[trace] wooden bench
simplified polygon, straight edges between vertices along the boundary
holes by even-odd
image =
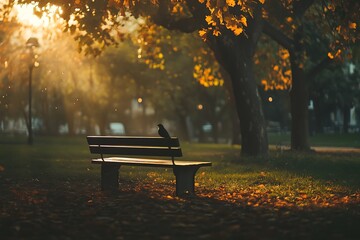
[[[194,194],[194,178],[197,171],[200,167],[207,166],[211,166],[211,162],[184,161],[174,160],[175,157],[181,157],[182,153],[178,138],[174,137],[170,139],[159,137],[143,137],[121,136],[87,136],[87,141],[89,145],[90,152],[93,154],[99,154],[101,158],[92,159],[92,163],[97,164],[101,164],[101,189],[104,191],[114,191],[118,190],[119,184],[119,170],[122,165],[140,166],[153,167],[172,168],[176,179],[176,195],[181,196],[189,194]]]

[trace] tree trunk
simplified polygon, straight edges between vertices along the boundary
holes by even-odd
[[[323,125],[323,111],[321,110],[321,106],[320,101],[318,96],[314,97],[312,97],[314,103],[314,107],[315,123],[315,129],[316,133],[322,133],[324,132]]]
[[[70,113],[67,113],[67,118],[66,116],[68,127],[68,135],[73,136],[75,135],[74,117],[74,114]]]
[[[219,134],[218,121],[214,120],[215,121],[211,121],[212,131],[212,135],[213,141],[214,143],[218,143],[219,141],[219,136],[218,136]]]
[[[184,104],[181,104],[182,101],[179,102],[175,100],[176,99],[172,96],[171,95],[172,104],[174,104],[175,108],[174,115],[176,115],[176,122],[177,122],[180,129],[175,133],[178,136],[184,141],[189,141],[191,140],[189,134],[189,132],[186,119],[187,118],[186,109],[184,112],[183,105]]]
[[[102,115],[98,116],[98,121],[100,133],[100,135],[105,135],[106,133],[106,131],[109,125],[108,116],[108,108],[106,108],[104,107],[100,114]]]
[[[262,110],[261,101],[255,81],[253,70],[253,57],[255,49],[262,31],[262,12],[261,5],[254,4],[254,8],[252,13],[252,17],[247,18],[247,24],[246,33],[235,36],[233,32],[223,27],[219,36],[213,36],[209,34],[206,41],[212,49],[217,60],[228,73],[232,83],[234,98],[237,112],[239,117],[242,139],[242,146],[241,151],[242,155],[257,156],[267,156],[268,152],[268,143],[264,117]],[[205,23],[203,17],[209,14],[205,6],[197,1],[186,1],[190,10],[193,14],[194,18],[185,19],[184,21],[176,21],[170,22],[167,13],[166,15],[167,6],[163,1],[159,1],[159,8],[155,16],[153,16],[153,21],[157,24],[164,26],[171,30],[177,29],[186,32],[192,32],[201,29]],[[186,24],[186,19],[188,23],[191,21],[192,24]],[[198,26],[195,26],[196,22]]]
[[[232,129],[231,144],[233,145],[237,144],[241,144],[241,136],[240,125],[239,118],[237,116],[235,111],[232,111],[231,115]]]
[[[290,93],[291,115],[291,149],[299,151],[306,151],[310,150],[309,139],[309,114],[308,110],[309,98],[309,92],[308,85],[305,72],[304,73],[303,54],[304,50],[303,41],[303,35],[304,35],[302,27],[299,27],[294,34],[294,46],[290,54],[290,59],[292,74],[292,84]]]
[[[189,131],[186,122],[186,116],[183,115],[181,109],[177,109],[174,114],[176,115],[176,120],[178,128],[178,129],[172,134],[177,136],[183,141],[190,141]]]
[[[75,123],[75,111],[70,104],[65,103],[64,106],[66,108],[65,110],[65,114],[66,120],[68,127],[68,135],[73,136],[76,134]]]
[[[290,92],[291,114],[291,149],[294,150],[306,151],[310,149],[309,142],[309,123],[308,112],[309,92],[307,83],[305,78],[305,74],[303,69],[294,58],[295,57],[290,57],[292,73],[292,87]]]
[[[258,91],[257,86],[255,82],[253,70],[253,55],[255,50],[254,37],[251,31],[247,31],[248,36],[234,36],[232,32],[223,32],[221,36],[216,37],[209,39],[210,47],[214,50],[215,55],[219,62],[229,74],[231,80],[236,108],[240,123],[242,141],[241,154],[248,156],[266,156],[268,153],[268,144],[264,118],[261,104],[261,100]]]
[[[346,105],[343,108],[343,133],[348,133],[349,131],[350,114],[350,107]]]
[[[183,140],[181,141],[190,141],[189,133],[186,120],[186,116],[181,115],[183,114],[178,114],[178,120],[177,120],[179,128],[180,131],[176,134]]]
[[[233,145],[237,144],[240,145],[241,143],[240,123],[236,110],[236,106],[234,97],[233,92],[233,88],[231,82],[231,80],[227,72],[222,68],[221,69],[221,73],[224,79],[225,79],[224,84],[225,87],[228,92],[230,98],[229,100],[230,110],[231,130],[231,136],[230,143]]]

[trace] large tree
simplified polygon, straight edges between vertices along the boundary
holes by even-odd
[[[63,6],[63,17],[68,20],[67,28],[72,32],[79,30],[76,37],[83,46],[92,46],[89,48],[85,47],[85,51],[96,54],[105,46],[114,43],[110,33],[111,26],[118,22],[118,14],[123,15],[123,19],[128,18],[127,12],[131,12],[135,17],[150,17],[152,21],[169,29],[190,32],[198,31],[210,46],[219,62],[229,74],[234,93],[234,98],[241,125],[241,131],[243,139],[242,153],[252,155],[262,155],[267,153],[267,140],[261,106],[254,81],[253,70],[253,57],[258,40],[263,27],[265,32],[284,47],[289,50],[292,74],[291,102],[292,126],[292,148],[296,150],[309,150],[308,135],[308,82],[304,79],[312,79],[338,51],[335,44],[332,49],[335,50],[309,71],[303,70],[306,62],[305,49],[306,30],[305,23],[314,20],[305,15],[310,7],[319,2],[322,8],[315,23],[331,22],[328,27],[331,33],[334,29],[346,40],[356,39],[351,36],[352,31],[356,31],[358,2],[337,0],[333,1],[298,0],[286,1],[267,1],[263,9],[264,0],[248,0],[244,1],[224,0],[173,1],[169,0],[149,1],[88,1],[84,0],[52,1],[40,1],[39,9],[49,2]],[[100,48],[94,47],[95,43],[100,43]]]
[[[151,1],[88,1],[74,0],[62,1],[39,1],[38,9],[49,3],[61,6],[63,11],[63,17],[68,20],[67,29],[75,33],[78,40],[86,52],[97,54],[103,47],[114,43],[114,39],[110,33],[119,18],[119,12],[124,20],[128,17],[127,13],[131,12],[133,16],[138,17],[150,18],[155,23],[171,30],[177,30],[187,33],[199,31],[203,38],[213,51],[216,58],[228,74],[231,81],[235,103],[240,123],[242,139],[242,155],[261,156],[267,155],[268,149],[267,137],[261,103],[253,73],[253,57],[258,39],[261,33],[261,7],[264,0],[239,2],[231,1],[196,1],[192,0],[176,1],[167,0]]]
[[[344,51],[349,48],[349,44],[354,43],[359,37],[356,28],[358,19],[359,1],[315,1],[317,0],[289,1],[275,0],[269,1],[264,5],[268,16],[264,21],[264,32],[289,52],[292,76],[290,96],[292,121],[291,132],[291,148],[294,150],[307,150],[310,148],[309,141],[309,115],[308,111],[309,99],[309,81],[313,80],[324,69],[337,57]],[[309,49],[318,48],[324,48],[324,38],[326,39],[327,45],[320,59],[311,61],[314,64],[309,64]],[[320,35],[315,37],[316,33]]]

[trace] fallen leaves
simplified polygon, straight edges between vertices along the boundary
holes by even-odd
[[[19,201],[23,201],[29,204],[41,204],[47,201],[46,191],[45,190],[35,189],[30,190],[28,189],[23,189],[21,190],[17,188],[11,188],[10,190],[13,194]]]
[[[134,238],[165,239],[184,238],[225,239],[243,238],[250,239],[272,238],[292,239],[311,238],[315,233],[322,238],[351,238],[351,230],[355,231],[356,227],[354,219],[360,212],[360,193],[342,195],[329,188],[327,194],[319,196],[300,191],[281,196],[275,193],[277,189],[264,183],[260,183],[251,187],[228,190],[225,185],[212,189],[202,186],[201,181],[197,189],[197,197],[179,198],[174,196],[175,182],[152,181],[159,178],[158,174],[148,173],[149,180],[122,182],[119,193],[107,194],[100,192],[97,181],[81,182],[72,180],[52,182],[40,181],[19,182],[15,184],[11,179],[0,183],[1,196],[0,217],[0,231],[5,238],[46,238],[75,239],[82,238],[101,239],[105,236],[112,239],[120,238]],[[347,226],[346,230],[339,228],[333,229],[332,225],[337,225],[342,222]],[[267,172],[259,172],[260,177],[265,177]],[[302,229],[298,236],[295,229]],[[327,230],[320,234],[319,229]],[[207,174],[199,172],[203,176]]]

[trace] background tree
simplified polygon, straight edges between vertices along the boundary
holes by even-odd
[[[313,0],[307,1],[268,1],[266,4],[267,16],[264,22],[264,32],[286,49],[289,51],[290,57],[292,80],[290,95],[292,122],[291,141],[291,147],[295,150],[306,150],[310,148],[309,141],[308,111],[309,97],[309,80],[314,79],[318,73],[328,65],[334,57],[339,55],[347,45],[343,42],[354,42],[358,37],[356,34],[356,18],[353,9],[359,9],[358,1],[333,1],[329,2],[323,1],[319,3]],[[321,27],[317,30],[324,35],[328,35],[330,43],[322,58],[318,60],[316,64],[310,67],[306,65],[307,53],[307,46],[314,44],[318,44],[319,39],[310,39],[309,32],[314,33],[314,26]],[[334,35],[335,29],[339,33]]]
[[[148,25],[144,27],[146,35],[140,31],[140,36],[136,37],[136,43],[139,45],[138,56],[141,61],[145,63],[152,69],[159,70],[158,72],[149,72],[154,78],[158,78],[155,82],[156,86],[156,90],[152,89],[151,94],[156,97],[153,101],[156,112],[161,113],[165,113],[166,118],[175,121],[180,128],[176,133],[186,139],[190,139],[191,130],[188,129],[190,122],[195,123],[196,127],[201,134],[202,128],[206,122],[210,122],[212,126],[212,138],[217,142],[217,129],[221,121],[226,118],[229,111],[225,104],[228,100],[228,93],[224,88],[224,82],[220,73],[220,69],[209,49],[193,34],[177,34],[155,25]],[[193,72],[188,70],[193,68]],[[202,141],[202,136],[198,138]]]
[[[311,98],[314,102],[314,106],[316,129],[319,132],[323,132],[325,126],[334,128],[347,134],[349,130],[350,116],[350,110],[354,107],[359,107],[360,98],[359,100],[360,92],[359,86],[360,82],[359,73],[347,64],[342,68],[334,67],[326,70],[321,73],[319,79],[311,82]],[[343,124],[339,130],[340,126],[330,126],[330,113],[338,111],[336,110],[340,109],[342,113]]]

